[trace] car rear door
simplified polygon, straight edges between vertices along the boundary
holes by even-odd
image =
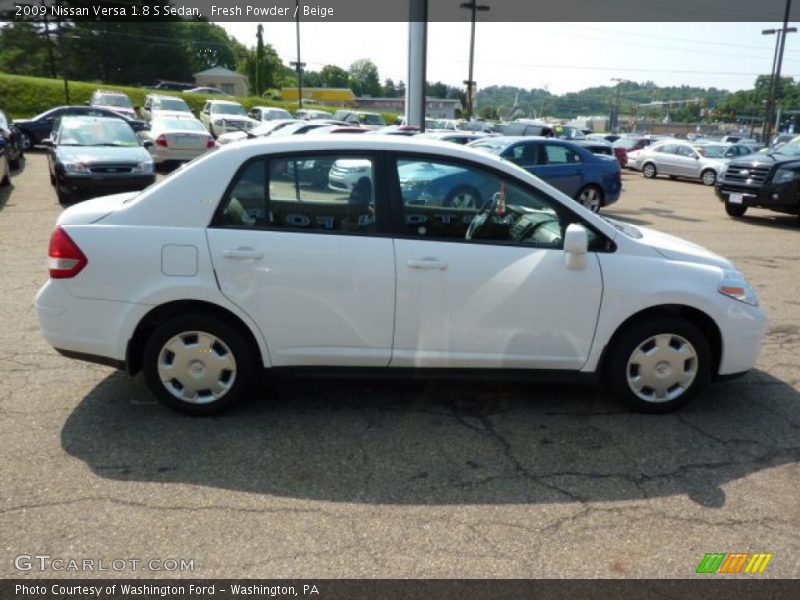
[[[248,161],[235,176],[207,234],[210,249],[221,292],[253,318],[266,338],[272,366],[324,365],[385,367],[389,364],[394,327],[395,297],[394,251],[391,236],[386,233],[388,218],[380,183],[382,166],[380,155],[307,153],[282,156],[264,156]],[[366,166],[358,190],[334,191],[327,184],[327,171],[336,159],[360,160]]]
[[[392,367],[414,367],[579,369],[586,360],[594,334],[602,293],[602,279],[596,255],[591,254],[581,269],[568,269],[562,243],[563,228],[575,215],[553,199],[519,181],[468,162],[416,155],[399,155],[390,170],[394,177],[393,212],[396,228],[395,250],[397,281],[397,307]],[[476,207],[457,207],[445,201],[452,191],[428,175],[436,170],[454,187],[467,178],[482,193],[485,222],[466,240],[468,228],[481,214]],[[414,181],[409,174],[420,173],[420,181]],[[464,177],[453,176],[457,169],[464,171]]]

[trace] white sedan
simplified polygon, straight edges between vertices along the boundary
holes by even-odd
[[[679,407],[711,379],[743,373],[755,366],[767,321],[754,289],[729,260],[679,238],[599,217],[526,171],[488,154],[451,144],[397,137],[343,136],[292,136],[231,144],[202,157],[143,191],[91,200],[65,210],[58,220],[49,248],[50,279],[38,293],[35,304],[44,336],[63,355],[142,372],[154,395],[173,408],[193,415],[214,413],[250,396],[254,379],[263,368],[302,375],[308,368],[332,372],[452,373],[481,378],[500,371],[515,376],[544,374],[569,381],[603,378],[614,397],[635,410],[660,413]],[[361,160],[367,167],[365,183],[348,191],[329,188],[327,175],[336,160]],[[455,189],[473,189],[476,203],[465,207],[445,202]]]
[[[189,161],[218,146],[212,136],[199,120],[190,115],[178,117],[172,116],[163,117],[156,114],[151,121],[149,129],[140,132],[139,136],[144,140],[150,140],[152,144],[149,149],[155,163],[159,164],[169,161]]]

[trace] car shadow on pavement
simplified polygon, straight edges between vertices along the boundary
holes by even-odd
[[[11,185],[5,186],[0,186],[0,211],[2,211],[6,206],[11,196],[11,194],[14,188],[13,179]]]
[[[800,216],[796,215],[778,214],[768,212],[754,213],[749,212],[742,217],[738,217],[734,220],[750,225],[754,225],[762,227],[777,229],[800,230]]]
[[[69,454],[85,462],[97,476],[114,480],[188,484],[287,497],[349,503],[438,505],[620,501],[685,494],[704,507],[722,507],[726,501],[723,485],[764,469],[800,462],[800,393],[790,385],[758,370],[738,380],[712,385],[681,412],[653,417],[626,412],[591,388],[520,383],[285,380],[269,384],[261,397],[223,416],[189,419],[154,402],[141,380],[111,374],[80,402],[62,428],[62,446]]]

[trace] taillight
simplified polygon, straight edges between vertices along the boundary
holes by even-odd
[[[75,243],[61,227],[57,227],[51,236],[49,248],[49,257],[48,261],[49,273],[51,278],[71,278],[76,276],[88,263],[86,256]]]
[[[209,138],[207,144],[207,148],[213,148],[217,147],[217,143],[216,142],[213,138]]]
[[[167,147],[168,145],[166,137],[162,134],[157,137],[155,141],[156,144],[163,147]]]

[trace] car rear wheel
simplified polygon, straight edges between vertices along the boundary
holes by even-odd
[[[469,186],[461,186],[451,191],[444,201],[444,206],[455,208],[461,208],[476,209],[480,207],[480,194],[473,188]]]
[[[163,403],[180,412],[191,415],[207,415],[217,413],[243,400],[247,394],[256,372],[256,354],[251,349],[246,337],[239,329],[217,318],[203,315],[188,315],[174,318],[160,325],[151,336],[145,347],[142,366],[146,382],[151,390]]]
[[[701,180],[704,185],[709,186],[714,186],[716,182],[717,178],[716,172],[711,169],[707,169],[701,173]]]
[[[581,189],[578,193],[576,200],[585,207],[596,213],[599,212],[602,202],[602,191],[595,186],[590,185]]]
[[[645,163],[642,168],[643,175],[647,178],[655,178],[657,175],[657,171],[656,166],[652,163]]]
[[[739,204],[733,204],[727,200],[725,203],[725,210],[727,214],[732,217],[742,217],[746,213],[747,207]]]
[[[634,411],[648,413],[665,413],[676,409],[688,401],[710,379],[711,355],[708,342],[702,332],[688,320],[672,317],[663,317],[641,322],[624,331],[616,344],[611,350],[605,375],[607,383],[613,395],[626,406]]]

